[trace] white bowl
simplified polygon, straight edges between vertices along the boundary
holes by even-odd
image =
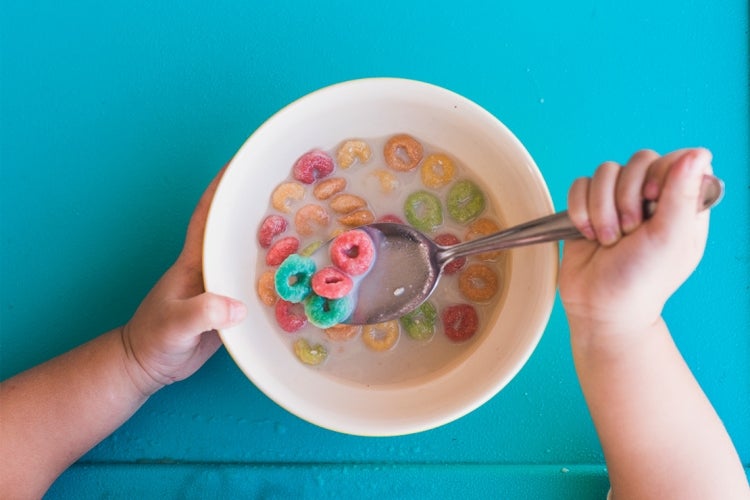
[[[371,386],[335,378],[300,363],[288,350],[256,294],[257,228],[268,207],[270,193],[288,174],[298,155],[313,148],[331,150],[344,139],[352,137],[375,138],[405,131],[452,154],[481,180],[505,221],[511,225],[552,213],[551,198],[541,174],[525,148],[503,124],[478,105],[457,94],[426,83],[402,79],[378,78],[351,81],[324,88],[297,100],[274,115],[247,140],[230,163],[217,190],[207,220],[204,248],[204,277],[206,290],[244,300],[249,309],[248,318],[240,325],[220,332],[225,347],[249,379],[272,400],[302,419],[325,428],[354,435],[387,436],[407,434],[435,428],[467,414],[494,396],[518,373],[536,347],[548,321],[555,295],[558,263],[557,244],[544,244],[512,250],[510,281],[501,314],[460,361],[433,375],[401,383]]]

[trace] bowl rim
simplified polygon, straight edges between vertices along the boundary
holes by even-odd
[[[554,306],[559,268],[558,247],[557,243],[549,246],[549,259],[552,267],[548,282],[540,284],[540,290],[544,292],[543,306],[538,316],[534,332],[525,346],[523,353],[512,366],[508,366],[504,376],[483,392],[482,396],[467,404],[418,421],[411,420],[388,423],[376,428],[354,422],[344,423],[340,421],[333,423],[324,416],[303,414],[283,397],[276,393],[248,367],[244,365],[233,349],[224,330],[219,330],[219,335],[228,353],[247,378],[270,399],[294,415],[320,427],[342,433],[363,436],[392,436],[416,433],[442,426],[474,411],[493,397],[517,375],[534,352],[546,328]],[[280,119],[300,106],[342,89],[370,88],[375,89],[382,86],[394,86],[436,93],[457,100],[464,106],[470,107],[505,135],[504,139],[512,142],[517,154],[523,155],[527,163],[533,167],[530,171],[536,188],[540,189],[544,208],[548,213],[552,213],[554,209],[549,189],[537,165],[521,141],[496,117],[473,101],[448,89],[429,83],[411,79],[388,77],[372,77],[345,81],[319,88],[292,101],[268,117],[246,140],[227,164],[207,213],[203,245],[203,278],[205,291],[213,291],[211,272],[207,263],[208,236],[215,207],[223,182],[233,168],[239,168],[236,159]]]

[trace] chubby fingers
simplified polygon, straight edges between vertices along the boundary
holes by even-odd
[[[591,178],[579,178],[572,184],[568,198],[568,214],[574,224],[588,240],[596,240],[601,244],[607,246],[615,244],[621,237],[634,231],[643,221],[642,206],[648,177],[654,165],[660,158],[658,154],[650,150],[641,150],[634,154],[624,166],[611,162],[605,162],[598,167]]]

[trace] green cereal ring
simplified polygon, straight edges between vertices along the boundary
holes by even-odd
[[[474,219],[485,209],[485,198],[481,189],[471,181],[466,179],[456,182],[450,189],[447,196],[447,209],[450,216],[459,223],[464,223]]]
[[[417,229],[426,232],[431,232],[441,226],[443,221],[442,205],[438,197],[426,191],[418,191],[409,195],[406,200],[404,206],[405,215],[408,222]]]
[[[435,326],[437,315],[437,311],[434,305],[430,302],[425,302],[414,310],[399,319],[402,326],[411,338],[417,340],[429,340],[433,335],[435,331]]]
[[[333,326],[344,321],[350,316],[354,309],[355,302],[351,295],[336,299],[328,299],[312,293],[304,302],[305,309],[305,313],[311,323],[318,328],[325,329]]]
[[[305,299],[311,292],[311,279],[316,270],[316,264],[312,259],[295,254],[290,254],[281,264],[277,270],[275,276],[275,287],[278,294],[281,298],[289,302],[298,303]]]
[[[293,343],[294,352],[298,359],[302,362],[309,365],[320,365],[327,357],[327,351],[324,346],[320,345],[321,344],[311,345],[305,338],[300,338]]]

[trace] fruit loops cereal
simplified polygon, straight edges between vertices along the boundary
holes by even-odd
[[[300,151],[297,160],[287,167],[291,173],[271,192],[268,209],[257,230],[257,242],[261,249],[255,286],[259,298],[279,328],[278,335],[298,361],[331,375],[364,384],[383,384],[401,382],[439,370],[459,361],[502,305],[511,260],[507,252],[460,258],[447,265],[436,290],[427,302],[400,319],[374,325],[356,326],[344,323],[355,307],[357,281],[367,274],[377,256],[377,249],[367,233],[355,228],[373,222],[407,223],[428,234],[440,245],[451,245],[488,234],[503,227],[503,218],[471,172],[470,165],[464,165],[448,151],[437,149],[404,132],[381,138],[344,138],[329,150],[314,144],[309,151]],[[315,252],[329,241],[328,251]]]

